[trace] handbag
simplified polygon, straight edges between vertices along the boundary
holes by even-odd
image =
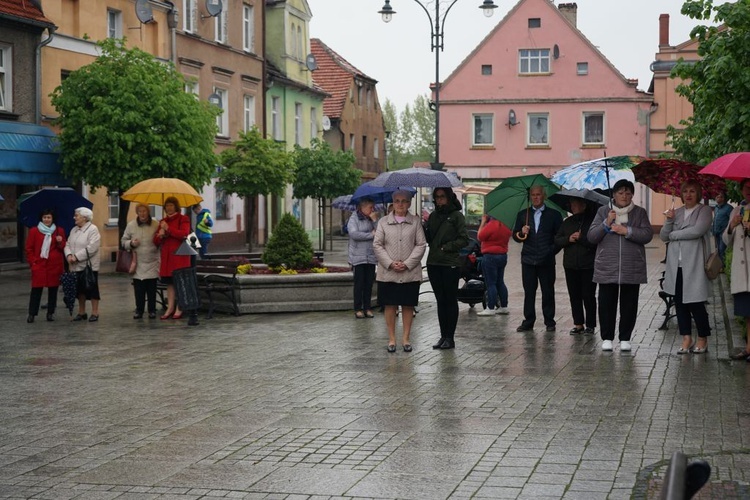
[[[83,277],[84,291],[89,292],[95,289],[97,285],[97,280],[92,267],[91,266],[90,257],[87,249],[87,258],[86,265],[83,271]]]
[[[721,272],[723,268],[723,264],[717,250],[708,255],[705,261],[704,267],[706,275],[709,280],[715,280]],[[704,257],[708,253],[705,238],[703,239]]]
[[[129,251],[121,249],[118,252],[116,263],[115,272],[121,273],[134,274],[136,269],[137,263],[137,255],[135,251]]]

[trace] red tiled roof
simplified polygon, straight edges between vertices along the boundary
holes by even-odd
[[[320,39],[311,38],[311,50],[316,59],[318,69],[313,72],[313,80],[315,84],[331,95],[331,97],[325,98],[323,106],[324,114],[330,118],[340,118],[351,86],[355,77],[371,81],[373,84],[377,82],[363,73],[326,45]]]
[[[40,7],[30,0],[0,0],[0,17],[9,16],[15,17],[34,22],[34,24],[44,24],[54,26],[54,23],[45,17]]]

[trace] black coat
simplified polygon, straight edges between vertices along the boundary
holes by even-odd
[[[555,237],[563,222],[560,212],[547,206],[542,212],[538,234],[535,229],[534,218],[534,209],[530,208],[519,212],[513,229],[513,236],[514,240],[523,244],[521,255],[522,264],[526,264],[538,266],[555,266],[555,255],[557,251],[555,244]],[[527,239],[522,240],[519,236],[522,227],[528,224],[530,228]]]
[[[567,269],[576,270],[586,270],[594,268],[594,264],[596,252],[596,245],[588,241],[587,234],[596,213],[595,210],[588,209],[580,214],[571,215],[563,223],[555,238],[555,244],[564,250],[563,261],[563,267]],[[570,242],[570,235],[580,230],[582,236],[575,242]]]

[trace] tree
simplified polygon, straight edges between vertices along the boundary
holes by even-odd
[[[294,172],[294,160],[292,154],[286,151],[282,143],[263,137],[257,128],[253,127],[250,131],[240,133],[239,140],[233,143],[233,147],[225,150],[221,153],[219,158],[222,166],[217,187],[230,193],[234,193],[243,198],[253,198],[259,195],[275,194],[279,196],[283,195],[287,184],[292,181]],[[249,221],[254,221],[254,200],[251,199],[249,205]],[[252,247],[252,224],[249,224],[248,239]]]
[[[727,3],[714,7],[712,0],[687,0],[682,6],[682,13],[694,19],[708,21],[714,12],[716,22],[724,24],[720,27],[699,25],[692,30],[691,35],[699,41],[698,54],[701,59],[693,63],[680,61],[672,71],[672,76],[684,80],[675,90],[693,104],[693,116],[679,123],[685,128],[668,127],[669,142],[681,158],[699,164],[705,164],[726,153],[750,150],[750,74],[747,70],[747,62],[750,58],[750,44],[746,43],[750,35],[750,4],[746,2]]]
[[[143,179],[163,176],[180,178],[197,188],[208,184],[216,167],[216,157],[213,151],[216,128],[215,118],[219,111],[184,91],[185,79],[172,65],[159,62],[151,55],[136,48],[125,49],[125,40],[107,39],[98,43],[101,54],[95,61],[72,72],[51,95],[51,102],[60,116],[55,121],[61,128],[59,139],[63,174],[72,180],[86,182],[94,193],[101,186],[111,191],[124,191]],[[119,224],[121,235],[124,230],[129,203],[121,199]]]
[[[385,126],[391,133],[388,146],[390,169],[395,170],[411,167],[415,161],[433,162],[434,156],[435,113],[430,109],[428,97],[420,94],[411,105],[407,104],[399,115],[393,104],[387,99],[383,111]]]
[[[356,159],[352,151],[333,151],[331,147],[327,142],[317,139],[313,139],[310,148],[302,148],[298,145],[295,146],[294,155],[296,170],[293,192],[294,198],[315,198],[319,200],[321,209],[319,216],[320,226],[323,227],[322,220],[323,215],[322,210],[324,199],[329,199],[352,193],[359,186],[362,172],[354,167]],[[323,241],[321,237],[320,244],[321,250]]]
[[[262,257],[263,262],[270,267],[276,267],[285,266],[290,269],[300,269],[311,266],[314,254],[311,243],[302,225],[292,214],[287,213],[282,216],[278,225],[271,235]]]

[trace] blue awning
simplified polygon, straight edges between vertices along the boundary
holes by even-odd
[[[57,151],[58,143],[56,135],[53,131],[45,127],[28,123],[0,121],[0,184],[15,185],[47,185],[68,186],[72,184],[62,176],[59,155]]]

